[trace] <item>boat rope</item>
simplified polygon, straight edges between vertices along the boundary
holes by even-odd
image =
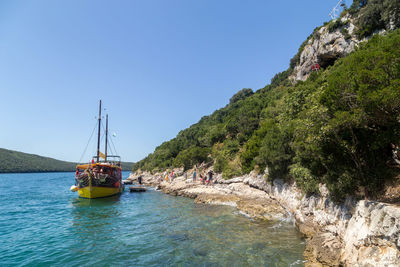
[[[110,138],[112,146],[113,146],[113,149],[114,155],[118,155],[118,154],[115,147],[113,140]]]
[[[111,137],[110,135],[109,140],[110,140],[113,147],[113,149],[114,155],[118,155],[118,153],[116,149],[115,145],[112,138]]]
[[[79,163],[83,161],[82,160],[85,154],[87,149],[92,137],[93,137],[93,135],[97,126],[97,120],[96,123],[91,134],[89,139],[83,152],[79,161]]]
[[[118,155],[118,154],[113,141],[109,133],[108,138],[108,139],[112,145],[112,147],[110,146],[109,145],[110,151],[111,151],[113,155]],[[101,125],[104,132],[105,132],[105,128],[103,124],[103,123],[102,121]],[[113,149],[111,148],[113,147]]]
[[[117,155],[118,155],[118,154],[115,147],[114,143],[111,138],[111,143],[114,148],[114,154]]]

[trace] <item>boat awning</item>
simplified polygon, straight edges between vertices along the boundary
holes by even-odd
[[[81,164],[76,166],[77,169],[86,169],[96,167],[94,166],[105,167],[119,169],[121,169],[121,167],[114,164],[106,163],[94,163],[92,164]]]

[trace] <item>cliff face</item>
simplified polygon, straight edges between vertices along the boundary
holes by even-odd
[[[334,64],[337,59],[345,56],[352,52],[358,44],[360,42],[355,35],[355,26],[350,16],[346,16],[330,23],[316,30],[306,44],[300,55],[300,62],[295,67],[290,79],[294,81],[302,81],[306,80],[312,71],[312,66],[315,64],[319,64],[322,69]]]
[[[391,264],[398,266],[400,265],[400,236],[400,207],[382,203],[363,200],[357,203],[354,214],[348,223],[346,231],[342,237],[345,245],[342,251],[342,257],[346,263],[352,263],[357,262],[366,265],[377,266],[378,264],[387,266]]]
[[[352,266],[400,266],[400,207],[389,204],[365,200],[355,201],[350,198],[340,205],[334,204],[329,198],[329,193],[324,185],[320,185],[321,196],[315,196],[305,197],[295,185],[288,185],[276,179],[273,185],[268,185],[262,177],[249,177],[243,181],[252,187],[258,188],[267,192],[270,197],[276,200],[288,211],[293,214],[297,226],[307,239],[307,246],[304,255],[309,266],[320,265],[335,266],[339,265]]]
[[[377,33],[383,33],[394,30],[400,27],[400,2],[389,0],[381,1],[375,0],[370,2],[352,15],[348,13],[342,17],[324,24],[325,25],[314,30],[313,34],[309,37],[304,46],[300,50],[300,54],[297,62],[295,63],[293,71],[289,78],[293,81],[303,81],[307,79],[312,71],[312,66],[318,64],[322,69],[334,64],[338,58],[345,57],[355,49],[359,43],[367,40]]]

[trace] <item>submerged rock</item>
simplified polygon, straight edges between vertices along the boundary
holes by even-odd
[[[240,198],[234,195],[230,194],[231,195],[211,194],[201,194],[196,197],[195,202],[197,203],[212,204],[227,205],[236,207],[238,205],[236,204],[240,199]]]
[[[238,209],[253,218],[268,220],[281,220],[287,217],[287,214],[281,205],[275,201],[271,199],[243,199],[239,201],[238,200],[237,205]]]
[[[320,195],[306,196],[297,188],[296,184],[288,184],[276,179],[272,184],[267,183],[262,175],[250,175],[222,181],[217,179],[216,184],[208,186],[179,177],[172,182],[166,182],[160,179],[160,174],[143,174],[143,184],[151,184],[164,192],[176,196],[183,196],[195,199],[196,203],[227,205],[237,207],[244,215],[254,218],[266,220],[281,220],[293,216],[296,225],[307,241],[304,255],[307,266],[335,266],[339,265],[352,266],[400,266],[400,207],[389,204],[364,200],[358,202],[351,198],[340,204],[336,204],[329,199],[329,192],[325,185],[319,185]]]

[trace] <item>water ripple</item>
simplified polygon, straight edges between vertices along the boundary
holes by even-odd
[[[73,173],[51,173],[47,174],[0,174],[0,240],[0,262],[6,266],[111,266],[168,266],[172,265],[187,266],[304,266],[302,255],[305,246],[291,222],[282,222],[268,223],[249,219],[239,214],[233,207],[212,205],[194,204],[193,200],[165,195],[152,189],[143,194],[131,194],[127,192],[120,197],[96,200],[80,199],[68,190],[73,181]]]

